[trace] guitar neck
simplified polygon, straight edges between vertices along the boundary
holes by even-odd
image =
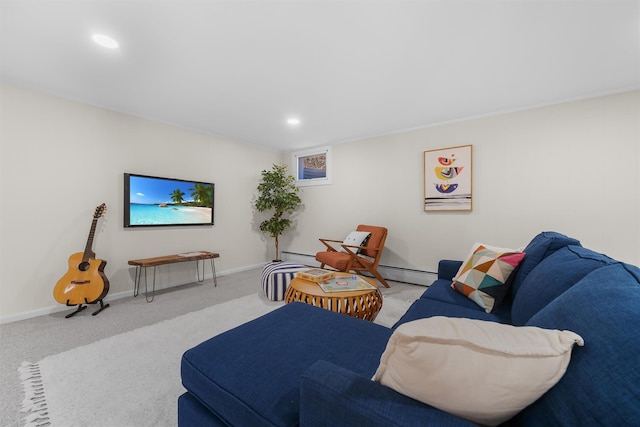
[[[95,255],[92,249],[92,246],[96,228],[98,218],[94,218],[91,225],[86,245],[83,256],[83,262],[87,262],[89,259],[94,257]]]

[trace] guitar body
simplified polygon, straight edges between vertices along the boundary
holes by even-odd
[[[67,273],[59,280],[54,288],[53,294],[56,301],[62,304],[71,305],[90,304],[102,299],[108,293],[109,287],[109,282],[104,272],[107,262],[99,259],[90,258],[85,262],[83,262],[84,253],[79,252],[70,256],[68,262],[69,268]]]

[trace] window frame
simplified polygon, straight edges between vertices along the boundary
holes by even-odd
[[[295,179],[295,184],[298,186],[307,186],[328,185],[332,184],[332,158],[331,160],[332,151],[331,146],[322,146],[313,148],[295,151],[291,153],[291,164]],[[322,178],[317,178],[299,179],[300,173],[299,167],[301,158],[311,157],[318,155],[325,155],[326,169],[326,176]]]

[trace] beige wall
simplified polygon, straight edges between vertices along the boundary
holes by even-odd
[[[553,230],[578,238],[583,245],[629,263],[640,264],[640,182],[639,91],[626,93],[437,126],[333,146],[333,185],[303,188],[304,210],[298,215],[296,229],[285,238],[286,251],[311,255],[322,248],[317,237],[342,238],[360,222],[389,227],[389,236],[381,264],[435,272],[440,258],[462,259],[475,241],[505,247],[522,247],[541,230]],[[423,150],[473,144],[473,211],[469,213],[425,213],[423,209]]]
[[[111,282],[110,296],[125,292],[131,294],[133,287],[133,271],[127,264],[127,260],[197,250],[220,251],[221,257],[215,262],[219,272],[231,271],[263,263],[268,257],[269,247],[255,230],[251,202],[261,171],[280,159],[280,153],[200,134],[9,86],[2,85],[0,96],[1,189],[0,232],[1,251],[0,262],[0,319],[44,309],[60,308],[52,297],[53,286],[67,270],[67,259],[73,253],[84,250],[95,207],[105,201],[108,213],[98,223],[93,247],[97,257],[108,261],[105,271]],[[123,172],[162,176],[216,183],[214,227],[133,229],[123,229]],[[193,281],[196,274],[192,262],[163,267],[158,278],[158,286]]]
[[[386,225],[390,232],[382,262],[386,265],[434,271],[440,258],[463,258],[473,242],[479,241],[498,246],[522,247],[541,230],[556,230],[580,239],[584,245],[635,265],[640,264],[640,180],[639,91],[432,127],[333,146],[333,185],[302,188],[303,207],[295,217],[295,227],[283,236],[281,250],[313,255],[320,247],[317,237],[343,237],[359,223]],[[66,272],[68,255],[83,250],[94,209],[102,201],[109,207],[106,216],[99,224],[94,246],[97,257],[108,261],[106,272],[111,282],[110,296],[132,293],[133,271],[126,263],[130,259],[195,250],[210,250],[222,253],[216,264],[220,272],[231,272],[260,264],[273,258],[272,242],[258,233],[251,203],[261,171],[277,161],[289,161],[289,154],[273,152],[108,111],[9,86],[0,86],[0,206],[0,322],[61,308],[51,297],[56,280]],[[216,182],[215,226],[207,228],[124,229],[122,225],[122,174],[128,172]],[[423,208],[423,151],[473,143],[474,169],[474,210],[470,213],[424,213]],[[158,279],[161,286],[194,280],[193,266],[179,265],[164,267]]]

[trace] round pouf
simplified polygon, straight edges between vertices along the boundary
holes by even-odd
[[[262,289],[270,300],[275,301],[280,301],[284,299],[285,293],[290,282],[295,276],[296,272],[309,268],[308,266],[286,262],[271,262],[264,266],[262,274]]]

